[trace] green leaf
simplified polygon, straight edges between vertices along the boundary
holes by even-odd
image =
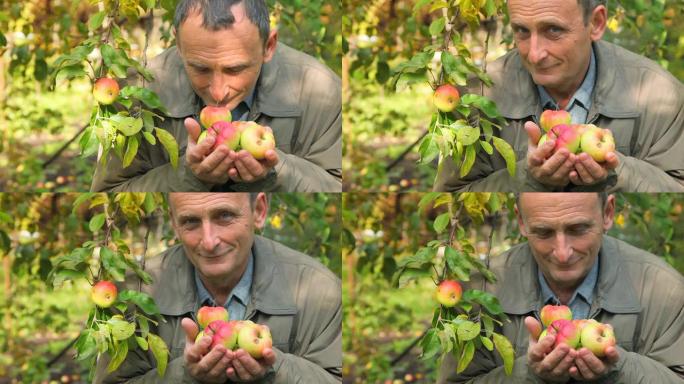
[[[503,310],[497,298],[493,295],[479,290],[472,289],[464,292],[463,295],[463,299],[477,303],[483,306],[490,314],[494,315],[498,315],[503,314]]]
[[[131,136],[142,130],[143,122],[142,118],[134,118],[129,116],[125,116],[120,114],[117,114],[110,117],[113,127],[127,136]]]
[[[448,51],[441,51],[441,57],[440,57],[442,64],[443,68],[447,75],[455,74],[460,72],[459,64],[455,57]]]
[[[515,153],[512,147],[504,140],[498,137],[492,136],[492,140],[495,148],[501,154],[505,161],[508,172],[511,176],[515,176],[516,161],[515,157]]]
[[[379,61],[377,62],[376,71],[376,80],[378,84],[382,84],[386,83],[390,76],[390,70],[389,66],[386,61]]]
[[[156,138],[151,133],[144,131],[143,133],[143,137],[152,145],[156,145]]]
[[[469,340],[465,345],[462,353],[459,359],[456,371],[456,373],[460,373],[464,371],[468,366],[472,360],[474,355],[475,350],[475,346],[473,342]]]
[[[405,287],[408,283],[414,280],[421,278],[431,276],[431,271],[423,269],[418,269],[408,268],[406,269],[400,270],[399,275],[398,284],[397,284],[399,288]]]
[[[148,107],[154,109],[158,109],[164,111],[165,109],[160,99],[156,93],[149,89],[136,86],[127,86],[122,89],[120,94],[122,98],[133,98],[141,101]]]
[[[430,328],[424,337],[421,341],[421,345],[423,352],[421,357],[425,360],[429,359],[433,357],[438,353],[441,352],[441,344],[435,328]]]
[[[459,120],[455,125],[456,129],[456,137],[464,146],[468,146],[474,143],[479,140],[480,134],[480,128],[464,124],[463,120]]]
[[[90,357],[95,355],[97,352],[97,345],[93,330],[89,328],[82,331],[74,346],[77,352],[76,356],[76,360],[84,360]]]
[[[437,233],[439,233],[443,232],[445,228],[446,228],[450,221],[450,214],[447,212],[441,214],[435,219],[434,224],[434,228]]]
[[[143,315],[139,314],[138,315],[138,322],[140,331],[143,338],[146,338],[149,332],[149,325],[148,321]]]
[[[440,34],[444,30],[446,22],[446,19],[443,17],[439,17],[439,18],[433,21],[429,27],[429,31],[432,36],[436,36]]]
[[[479,335],[481,328],[480,323],[478,322],[465,321],[459,325],[457,330],[457,334],[459,341],[463,342],[468,341],[474,339]]]
[[[493,148],[490,143],[480,140],[479,142],[481,146],[487,154],[492,155],[493,153]]]
[[[134,335],[135,329],[135,324],[126,321],[118,318],[112,318],[107,321],[111,328],[111,334],[114,339],[120,341],[125,340]]]
[[[119,252],[113,250],[107,247],[101,247],[100,252],[100,257],[104,268],[107,273],[116,281],[123,281],[125,277],[126,268],[126,264],[123,255]]]
[[[43,59],[36,59],[34,65],[34,78],[38,81],[42,81],[47,78],[48,72],[48,66],[45,60]]]
[[[515,356],[514,352],[513,347],[508,339],[502,335],[497,333],[493,333],[494,344],[498,352],[502,358],[504,362],[504,370],[507,375],[511,375],[513,368]]]
[[[157,368],[159,377],[163,377],[167,366],[168,358],[168,348],[164,341],[158,336],[150,333],[148,336],[148,340],[149,346],[155,359],[157,363]]]
[[[89,31],[93,31],[97,30],[101,26],[106,15],[106,11],[102,11],[97,13],[90,17],[88,21],[88,27]]]
[[[169,155],[170,162],[174,169],[177,168],[179,152],[178,145],[172,134],[164,130],[159,128],[155,128],[155,131],[158,138],[162,145],[166,150]]]
[[[469,173],[473,166],[476,158],[476,153],[475,149],[473,145],[470,145],[466,147],[465,155],[460,170],[460,176],[463,177]]]
[[[72,210],[72,214],[76,214],[76,212],[78,208],[81,204],[87,200],[89,200],[96,193],[88,192],[87,193],[83,193],[79,194],[75,201],[74,201]]]
[[[466,281],[470,281],[469,269],[469,263],[465,262],[466,258],[461,252],[451,247],[446,247],[445,252],[445,258],[450,270],[456,275],[459,280]]]
[[[419,147],[419,152],[421,156],[420,162],[425,163],[430,163],[433,159],[437,157],[440,153],[439,148],[435,139],[436,135],[428,133],[423,139]]]
[[[147,351],[148,349],[148,343],[146,339],[139,336],[136,336],[135,339],[138,344],[142,350]]]
[[[128,290],[124,290],[120,293],[119,298],[121,301],[132,302],[140,308],[149,315],[158,315],[159,311],[153,299],[148,295],[144,293]]]
[[[422,247],[415,253],[417,254],[401,259],[398,263],[398,267],[417,268],[422,268],[426,263],[430,263],[436,255],[436,249],[431,247]]]
[[[494,326],[492,318],[485,314],[481,315],[482,322],[484,325],[485,329],[485,333],[487,337],[491,337],[491,336],[493,332]]]
[[[110,352],[111,360],[106,371],[110,373],[114,371],[122,364],[126,357],[128,353],[128,344],[127,340],[122,342],[117,342],[113,343],[114,350]]]
[[[492,351],[493,351],[494,347],[493,342],[488,338],[484,336],[480,336],[480,340],[487,350]]]
[[[90,222],[89,223],[89,230],[94,233],[98,231],[103,225],[105,221],[106,217],[105,213],[100,213],[91,218]]]
[[[423,194],[418,204],[418,208],[422,211],[428,203],[430,203],[437,198],[440,194],[440,192],[430,192]]]
[[[123,167],[126,168],[131,164],[135,157],[137,153],[139,144],[137,136],[129,136],[127,144],[126,151],[123,158]]]

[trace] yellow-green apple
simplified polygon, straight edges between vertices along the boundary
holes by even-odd
[[[265,349],[272,347],[272,337],[269,328],[265,325],[256,324],[250,321],[251,322],[244,322],[238,333],[238,343],[239,347],[249,353],[253,358],[258,359],[262,357]]]
[[[228,321],[229,317],[228,311],[223,307],[218,307],[202,306],[197,313],[197,319],[199,324],[202,329],[206,328],[210,323],[217,320]]]
[[[118,291],[116,286],[110,281],[103,280],[94,285],[91,290],[91,298],[94,303],[99,307],[103,308],[107,308],[111,306],[115,301],[117,297]]]
[[[242,132],[240,135],[240,147],[248,151],[255,159],[259,160],[265,158],[265,153],[269,150],[274,150],[276,145],[274,136],[271,130],[254,122],[248,122],[251,124],[243,125]]]
[[[231,112],[228,108],[219,106],[205,106],[200,113],[200,122],[205,129],[208,129],[213,126],[215,122],[222,121],[231,122],[232,118]]]
[[[456,281],[452,280],[444,280],[438,285],[436,293],[436,298],[438,302],[442,305],[446,307],[452,307],[456,305],[460,300],[462,295],[462,288],[460,284]]]
[[[540,117],[540,126],[545,132],[549,132],[553,127],[562,124],[567,125],[571,125],[571,117],[570,113],[564,110],[544,110]]]
[[[564,343],[571,348],[577,348],[580,344],[580,340],[581,338],[580,333],[575,325],[571,320],[563,319],[559,319],[553,321],[547,329],[548,334],[555,337],[554,347]]]
[[[195,344],[199,343],[202,338],[205,334],[204,335],[204,331],[199,331],[197,335],[195,340]]]
[[[548,327],[553,321],[560,319],[572,320],[572,313],[568,306],[562,305],[557,306],[551,305],[545,305],[540,312],[540,318],[542,323],[544,327]]]
[[[236,349],[238,334],[236,330],[236,325],[240,322],[236,321],[229,321],[217,320],[210,323],[207,328],[207,334],[211,334],[212,340],[211,349],[216,345],[223,345],[226,349],[231,350]]]
[[[552,127],[548,134],[549,139],[555,140],[555,147],[554,151],[557,151],[562,148],[567,148],[569,152],[576,153],[580,150],[581,134],[581,127],[577,124],[568,125],[562,124]]]
[[[581,151],[588,154],[597,162],[601,162],[605,161],[605,156],[610,152],[615,152],[615,144],[613,136],[610,130],[600,128],[592,124],[586,126],[586,130],[581,134]]]
[[[106,105],[112,104],[118,96],[120,89],[118,83],[113,79],[108,77],[104,77],[97,80],[94,85],[93,90],[93,95],[96,101],[101,104]]]
[[[433,103],[440,111],[445,112],[450,112],[454,110],[458,104],[460,99],[460,96],[457,88],[452,85],[448,84],[443,84],[438,87],[435,91],[433,95]]]
[[[591,351],[595,356],[600,357],[605,356],[605,349],[611,346],[615,346],[616,342],[613,329],[611,325],[597,322],[585,324],[581,332],[581,345]]]
[[[547,134],[543,134],[540,138],[537,144],[537,147],[540,147],[546,142],[547,138]]]

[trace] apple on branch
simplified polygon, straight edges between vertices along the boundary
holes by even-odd
[[[437,288],[436,295],[437,301],[442,305],[446,307],[453,307],[460,301],[462,294],[462,288],[460,284],[456,281],[452,280],[443,280]]]
[[[103,308],[107,308],[111,306],[115,301],[117,297],[118,291],[116,286],[110,281],[103,280],[94,285],[91,290],[91,298],[94,303],[99,307]]]
[[[114,79],[107,77],[102,77],[95,82],[93,89],[93,95],[96,101],[101,104],[106,105],[112,104],[118,96],[120,89],[118,83]]]
[[[450,112],[454,110],[457,106],[460,100],[460,96],[457,88],[450,84],[443,84],[438,87],[435,91],[433,95],[433,103],[437,109],[443,112]]]

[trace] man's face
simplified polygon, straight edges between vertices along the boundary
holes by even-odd
[[[508,5],[511,24],[518,49],[524,65],[531,75],[535,83],[548,89],[563,92],[573,91],[580,85],[589,66],[591,51],[591,42],[600,39],[605,28],[605,6],[595,8],[587,24],[583,22],[582,7],[574,0],[509,0]]]
[[[550,285],[557,288],[574,289],[579,285],[594,264],[601,246],[603,233],[612,226],[614,211],[614,196],[609,196],[605,207],[601,207],[599,195],[594,193],[522,193],[517,209],[518,220],[522,234],[526,236],[536,262]]]
[[[266,217],[267,207],[266,197],[262,192],[251,207],[248,193],[171,193],[169,199],[171,210],[172,225],[185,250],[186,255],[203,278],[211,280],[239,279],[246,267],[256,228],[262,228]]]
[[[194,90],[207,105],[220,105],[233,109],[248,96],[256,83],[263,63],[270,61],[276,46],[277,36],[276,32],[272,31],[265,46],[259,34],[258,27],[247,18],[244,5],[239,3],[230,8],[236,21],[227,28],[216,31],[205,29],[202,25],[203,19],[201,11],[195,9],[181,25],[177,34],[178,48],[187,74]]]

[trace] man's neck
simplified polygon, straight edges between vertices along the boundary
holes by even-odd
[[[200,280],[211,296],[217,305],[224,306],[229,298],[230,294],[240,281],[247,267],[247,262],[240,269],[240,273],[231,275],[227,278],[221,278],[209,279],[200,274]]]
[[[553,99],[556,103],[561,109],[565,109],[568,105],[569,102],[580,87],[584,81],[587,75],[590,65],[590,60],[588,60],[583,71],[584,75],[568,86],[562,89],[552,89],[544,87],[544,88]]]

